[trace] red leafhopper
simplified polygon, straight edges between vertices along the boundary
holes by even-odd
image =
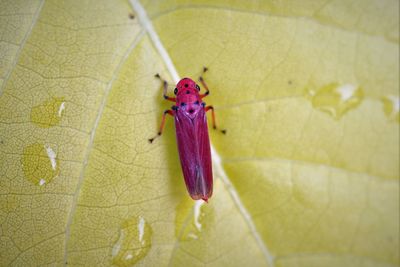
[[[184,78],[179,81],[174,90],[175,97],[169,97],[167,94],[168,83],[160,78],[158,74],[154,76],[163,81],[163,93],[164,99],[175,103],[171,110],[165,110],[162,119],[160,128],[157,136],[148,140],[152,143],[156,137],[161,136],[165,123],[166,115],[172,115],[175,119],[175,124],[176,136],[180,160],[186,186],[191,197],[195,200],[202,199],[207,202],[212,195],[213,189],[213,181],[211,153],[206,114],[211,109],[213,129],[217,129],[214,110],[213,106],[206,106],[206,104],[201,100],[209,94],[209,90],[202,76],[198,77],[200,82],[207,92],[200,94],[200,87],[196,82],[189,78]],[[207,68],[203,68],[203,73],[207,71]],[[225,134],[227,130],[220,130]]]

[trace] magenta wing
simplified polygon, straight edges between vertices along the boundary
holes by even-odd
[[[211,197],[213,189],[212,167],[210,146],[206,115],[204,110],[202,107],[193,119],[188,116],[184,111],[176,110],[175,119],[176,135],[181,165],[187,189],[191,197],[196,200],[198,199],[202,199],[206,201]]]

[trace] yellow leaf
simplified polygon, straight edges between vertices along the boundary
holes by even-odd
[[[0,266],[83,265],[94,266],[293,266],[399,266],[399,26],[398,1],[223,1],[121,1],[92,0],[63,2],[54,0],[17,1],[5,0],[0,5]],[[157,132],[162,112],[172,106],[162,99],[161,84],[153,75],[159,73],[171,82],[169,89],[173,89],[178,74],[196,79],[204,65],[210,68],[204,77],[212,93],[204,101],[215,106],[218,125],[229,130],[226,135],[211,131],[211,139],[215,149],[214,161],[215,191],[208,204],[191,200],[184,186],[174,134],[173,121],[169,119],[163,136],[150,145],[147,140]]]

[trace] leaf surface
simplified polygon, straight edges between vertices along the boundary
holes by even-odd
[[[148,18],[181,77],[198,77],[203,66],[210,67],[205,77],[212,94],[204,100],[215,107],[218,125],[229,130],[226,136],[211,131],[211,140],[221,160],[214,160],[215,192],[209,203],[193,202],[187,195],[179,164],[172,120],[167,121],[166,132],[151,145],[146,140],[156,134],[162,111],[172,106],[162,99],[160,82],[154,78],[155,72],[172,81],[165,59],[150,36],[142,14],[125,1],[87,1],[74,2],[42,1],[1,1],[0,9],[0,265],[20,265],[162,266],[399,266],[399,256],[399,18],[397,1],[285,1],[275,2],[253,1],[141,1]]]

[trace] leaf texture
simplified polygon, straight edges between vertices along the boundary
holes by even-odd
[[[212,94],[204,100],[215,107],[218,124],[229,131],[226,136],[211,131],[210,136],[220,160],[215,160],[215,188],[210,203],[195,202],[187,195],[179,163],[172,119],[167,122],[165,133],[152,145],[146,140],[155,134],[163,111],[171,107],[161,97],[161,84],[153,75],[159,73],[171,82],[169,89],[172,95],[174,76],[143,21],[143,15],[127,1],[5,1],[0,4],[0,266],[111,266],[341,266],[399,266],[399,26],[398,1],[212,1],[131,1],[144,7],[147,22],[151,24],[181,77],[196,78],[204,65],[210,70],[204,75]]]

